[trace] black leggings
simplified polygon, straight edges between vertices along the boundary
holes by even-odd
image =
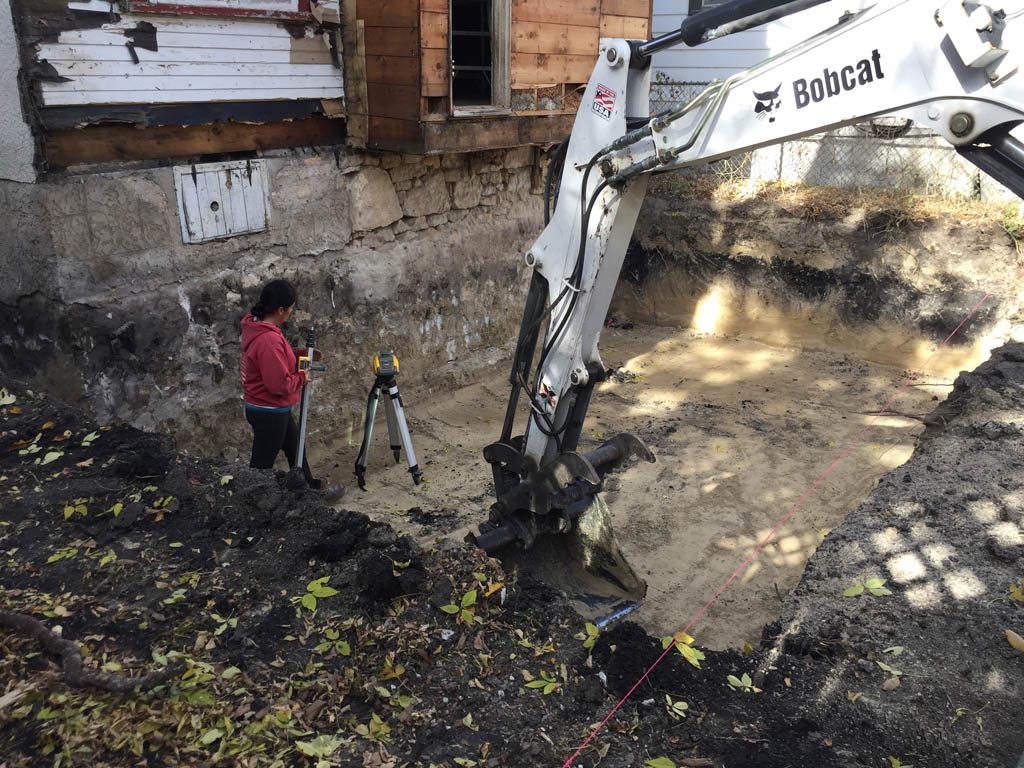
[[[250,467],[260,469],[272,469],[279,451],[284,450],[289,466],[294,467],[297,458],[299,431],[291,412],[267,412],[246,408],[245,412],[247,420],[254,432]],[[320,485],[320,481],[313,478],[307,461],[304,456],[302,470],[308,484],[317,489]]]

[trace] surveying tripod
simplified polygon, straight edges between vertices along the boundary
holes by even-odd
[[[314,362],[316,354],[314,329],[310,327],[306,340],[306,354],[298,357],[298,370],[307,372],[307,379],[303,386],[302,391],[300,410],[300,423],[296,461],[294,469],[295,483],[302,474],[302,470],[305,458],[305,450],[307,434],[308,419],[312,389],[312,372],[319,372],[326,371],[326,366],[318,362]],[[302,484],[306,479],[302,477]]]
[[[399,370],[399,361],[392,352],[381,352],[373,358],[373,367],[375,379],[368,396],[362,443],[355,466],[355,472],[359,488],[365,491],[365,474],[378,404],[382,390],[386,390],[387,396],[385,407],[391,450],[397,464],[400,459],[400,452],[404,449],[414,484],[419,485],[422,478],[422,473],[418,466],[405,416],[404,408],[396,380]]]

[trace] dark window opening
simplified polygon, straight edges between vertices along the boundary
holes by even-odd
[[[492,92],[492,0],[452,0],[451,8],[452,99],[455,106],[489,105],[494,103]]]

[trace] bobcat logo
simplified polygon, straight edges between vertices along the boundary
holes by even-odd
[[[774,91],[756,92],[753,94],[757,100],[754,110],[755,114],[758,119],[763,119],[767,114],[769,117],[769,122],[774,122],[775,118],[774,112],[781,107],[781,101],[779,97],[779,92],[781,88],[781,82]]]

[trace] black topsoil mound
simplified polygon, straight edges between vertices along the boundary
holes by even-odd
[[[22,634],[0,630],[0,766],[123,766],[561,766],[667,646],[629,621],[605,628],[594,642],[559,594],[518,581],[476,550],[442,541],[429,552],[358,511],[328,509],[315,494],[288,489],[284,476],[182,456],[168,439],[122,426],[101,430],[77,412],[8,382],[0,415],[0,608],[32,616],[81,645],[88,665],[133,676],[180,657],[187,672],[155,690],[123,695],[66,686],[57,662]],[[1024,630],[1021,512],[1024,505],[1024,345],[1007,345],[976,372],[962,375],[909,463],[886,476],[866,502],[826,538],[756,650],[696,654],[691,664],[674,648],[572,763],[581,766],[848,766],[937,768],[1016,766],[1024,747],[1018,713],[1024,653],[1009,644],[1004,629]],[[844,590],[874,578],[886,580],[880,595],[843,596]]]

